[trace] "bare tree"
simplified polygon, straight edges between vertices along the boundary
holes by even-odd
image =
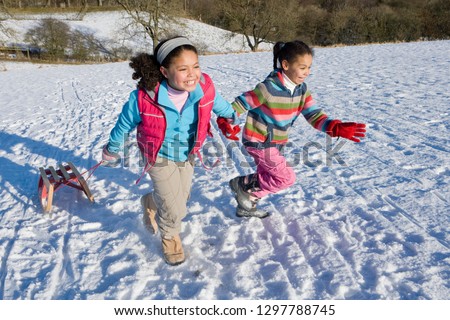
[[[76,18],[78,20],[83,20],[83,19],[87,12],[89,6],[88,1],[89,0],[81,0],[80,8]]]
[[[0,33],[5,34],[3,35],[9,36],[11,31],[3,25],[1,19],[0,21]]]
[[[36,46],[44,49],[50,60],[56,60],[64,57],[66,48],[67,48],[70,38],[70,27],[64,22],[52,18],[48,18],[40,21],[40,22],[35,28],[28,30],[25,36],[25,41],[26,41]]]
[[[179,1],[167,0],[117,0],[117,2],[127,13],[132,19],[135,24],[140,25],[144,29],[146,34],[150,37],[153,43],[153,49],[155,49],[161,38],[168,31],[162,24],[162,20],[171,21],[170,15],[179,7]]]
[[[8,4],[6,0],[0,0],[0,33],[1,33],[7,36],[7,37],[12,35],[12,31],[4,25],[3,21],[7,19],[12,17],[12,16],[8,9]]]
[[[8,0],[0,0],[0,19],[3,18],[4,15],[8,16],[12,16],[11,15],[8,8],[10,7],[10,4]]]
[[[265,0],[231,0],[224,3],[224,11],[230,22],[231,31],[243,34],[245,37],[248,45],[252,51],[257,51],[260,44],[264,42],[267,42],[269,37],[275,37],[279,34],[282,16],[280,14],[284,7],[281,1]]]

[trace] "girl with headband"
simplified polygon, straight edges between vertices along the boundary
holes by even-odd
[[[120,164],[121,158],[118,153],[123,146],[125,137],[137,127],[137,143],[146,163],[144,171],[148,172],[153,183],[153,192],[144,195],[141,200],[144,212],[144,223],[148,229],[154,233],[161,232],[163,254],[166,262],[171,265],[176,265],[184,262],[185,256],[180,236],[181,222],[187,213],[187,202],[190,194],[194,168],[194,159],[210,131],[211,111],[218,116],[217,123],[227,138],[237,140],[238,126],[233,126],[237,118],[237,114],[231,106],[215,89],[211,78],[200,70],[197,50],[187,38],[175,37],[162,42],[156,47],[153,55],[141,53],[131,59],[130,66],[134,71],[132,78],[138,81],[136,90],[132,91],[110,135],[108,144],[104,147],[102,155],[103,163],[109,166],[116,166]]]

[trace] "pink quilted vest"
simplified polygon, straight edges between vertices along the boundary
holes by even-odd
[[[137,128],[137,139],[140,150],[145,156],[150,165],[154,164],[159,151],[163,143],[167,124],[165,116],[164,108],[158,105],[157,100],[157,96],[160,84],[158,84],[153,91],[149,92],[141,89],[138,93],[138,107],[142,121]],[[201,147],[206,139],[207,135],[212,136],[210,129],[210,119],[215,97],[215,89],[212,80],[208,75],[203,73],[200,81],[200,85],[204,94],[198,104],[198,122],[195,142],[190,154],[198,154]]]

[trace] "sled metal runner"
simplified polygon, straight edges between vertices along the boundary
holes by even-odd
[[[40,201],[43,208],[44,212],[49,212],[51,208],[55,191],[60,187],[65,185],[83,191],[89,200],[89,201],[94,202],[94,198],[88,186],[86,181],[77,169],[71,162],[67,162],[67,165],[59,164],[57,169],[50,165],[46,170],[42,167],[39,168],[40,174],[38,185],[38,192]]]

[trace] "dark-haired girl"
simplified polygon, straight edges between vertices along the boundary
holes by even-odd
[[[201,72],[196,49],[188,39],[183,37],[176,37],[162,42],[156,47],[153,55],[142,53],[131,59],[130,65],[134,70],[133,79],[138,80],[137,89],[131,93],[129,99],[125,104],[116,124],[111,132],[108,144],[104,147],[102,158],[106,164],[113,165],[120,163],[119,151],[123,145],[125,136],[137,126],[137,143],[147,163],[145,171],[148,171],[153,183],[153,192],[144,195],[141,200],[144,211],[144,224],[155,233],[159,230],[161,234],[163,253],[166,262],[171,265],[177,265],[186,260],[180,236],[181,222],[187,213],[187,202],[191,188],[193,173],[193,157],[197,154],[210,131],[211,112],[215,113],[222,121],[221,129],[235,134],[237,130],[232,125],[237,116],[230,104],[221,97],[215,89],[212,81],[208,75]]]
[[[237,216],[254,216],[263,218],[269,214],[256,208],[258,200],[266,195],[276,193],[293,185],[296,179],[295,174],[280,151],[288,141],[288,131],[300,114],[316,129],[325,132],[333,137],[342,137],[357,142],[365,135],[365,124],[335,120],[330,119],[315,103],[304,80],[309,76],[313,58],[313,50],[302,41],[293,41],[288,43],[279,42],[275,44],[273,51],[273,70],[262,83],[258,84],[255,89],[244,93],[235,99],[232,105],[239,115],[248,111],[246,123],[243,132],[242,141],[248,152],[254,159],[257,166],[257,171],[251,175],[236,177],[230,181],[230,186],[235,195],[238,205]]]

